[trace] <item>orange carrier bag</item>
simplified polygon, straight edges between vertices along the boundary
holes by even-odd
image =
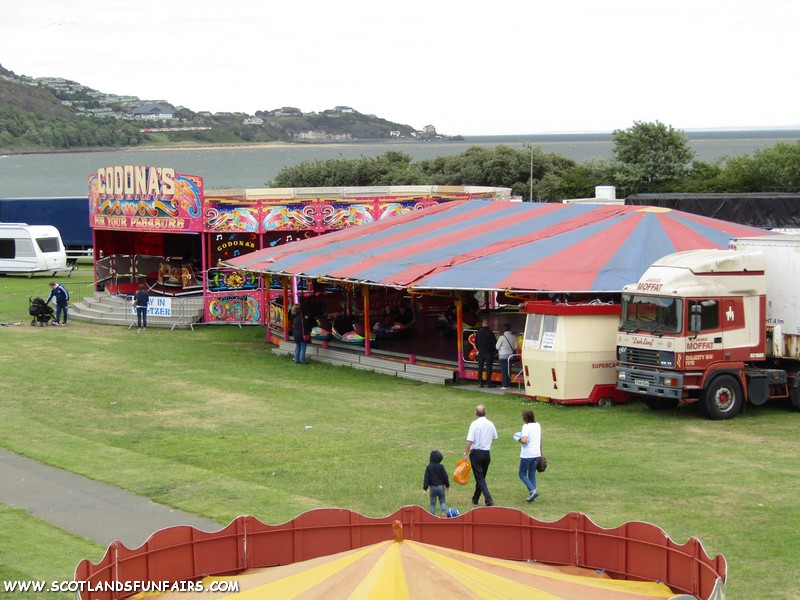
[[[455,470],[453,476],[454,481],[460,484],[465,485],[469,483],[471,468],[471,464],[467,461],[462,459],[457,461],[457,465]]]

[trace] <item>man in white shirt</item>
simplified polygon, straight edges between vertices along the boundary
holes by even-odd
[[[469,457],[476,484],[472,500],[472,504],[477,506],[482,493],[486,506],[493,506],[494,502],[485,480],[490,462],[490,451],[492,442],[498,438],[498,433],[493,423],[487,419],[485,406],[481,404],[476,407],[475,412],[477,418],[471,423],[467,434],[464,458]]]

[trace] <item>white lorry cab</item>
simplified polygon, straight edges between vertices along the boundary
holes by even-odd
[[[710,419],[731,419],[747,404],[759,406],[772,399],[788,400],[794,409],[800,409],[800,235],[774,235],[770,236],[731,239],[731,250],[691,250],[668,255],[655,262],[636,283],[626,286],[622,293],[621,321],[617,335],[617,389],[642,397],[648,406],[655,409],[675,407],[680,403],[698,403]]]
[[[54,275],[59,272],[67,272],[71,275],[71,269],[67,264],[66,252],[57,228],[49,225],[29,225],[25,223],[0,223],[0,274],[19,273],[30,275],[41,272],[52,272]]]

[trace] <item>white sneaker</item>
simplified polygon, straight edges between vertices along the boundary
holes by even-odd
[[[498,389],[503,390],[508,390],[511,388],[507,387],[501,387]]]

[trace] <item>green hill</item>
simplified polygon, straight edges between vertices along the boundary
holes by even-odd
[[[176,108],[164,103],[158,103],[170,117],[156,121],[139,119],[133,112],[146,103],[135,96],[120,96],[102,93],[72,81],[54,77],[36,79],[18,75],[0,66],[0,153],[41,152],[136,146],[186,146],[202,144],[239,144],[276,142],[317,143],[365,140],[430,139],[431,135],[415,131],[413,127],[362,113],[348,107],[337,107],[319,112],[306,113],[294,108],[259,111],[254,116],[243,113],[198,113],[183,107]]]
[[[61,103],[49,89],[37,86],[29,85],[2,78],[0,82],[0,108],[12,107],[24,112],[35,113],[45,118],[61,118],[69,120],[76,118],[76,114],[71,110],[65,107]],[[0,67],[0,77],[6,76],[9,72]]]

